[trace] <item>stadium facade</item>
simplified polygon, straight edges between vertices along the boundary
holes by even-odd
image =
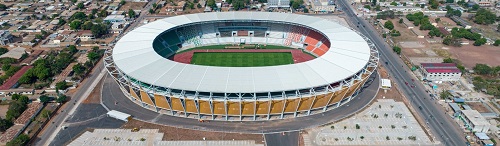
[[[266,120],[279,119],[302,116],[323,112],[338,107],[352,99],[375,70],[378,64],[378,52],[370,40],[352,29],[335,22],[316,17],[285,13],[253,12],[216,12],[184,15],[166,18],[142,26],[128,33],[118,41],[114,48],[106,51],[105,60],[105,65],[110,75],[116,80],[124,94],[131,100],[143,107],[164,114],[191,118],[238,121],[243,120]],[[318,58],[300,63],[274,66],[258,67],[223,67],[195,65],[176,62],[168,58],[177,52],[195,47],[222,44],[243,44],[278,45],[302,49]]]

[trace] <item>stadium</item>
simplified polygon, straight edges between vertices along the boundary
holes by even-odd
[[[348,102],[357,95],[363,85],[378,66],[378,52],[368,39],[359,33],[337,22],[310,16],[286,13],[254,12],[217,12],[183,15],[161,19],[144,25],[129,32],[119,40],[113,48],[106,51],[104,62],[106,69],[116,81],[125,95],[140,106],[162,114],[191,118],[211,120],[245,121],[272,120],[305,116],[324,112],[342,105]]]

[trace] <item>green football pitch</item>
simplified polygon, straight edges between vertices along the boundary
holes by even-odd
[[[272,66],[277,65],[292,64],[294,63],[292,55],[290,52],[195,52],[192,57],[191,64],[212,66],[235,67],[244,67],[265,66]]]

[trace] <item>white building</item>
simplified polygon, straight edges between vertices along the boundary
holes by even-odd
[[[6,45],[13,42],[13,37],[10,33],[9,31],[5,30],[0,30],[0,45]]]
[[[422,10],[423,9],[419,7],[407,6],[387,6],[388,9],[393,11],[396,12],[400,11],[401,12],[406,13],[421,12]]]
[[[462,73],[461,72],[456,66],[454,63],[421,63],[421,65],[420,70],[422,74],[424,79],[431,81],[458,81],[460,78]]]
[[[467,129],[471,130],[473,132],[480,132],[484,133],[488,132],[491,125],[477,110],[463,110],[461,111],[461,115],[460,117],[464,123]]]

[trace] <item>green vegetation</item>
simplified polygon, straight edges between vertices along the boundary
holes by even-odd
[[[242,53],[238,52],[237,53],[233,52],[196,52],[193,56],[191,63],[198,65],[216,66],[235,67],[242,67],[265,66],[282,65],[289,64],[293,64],[293,60],[291,52],[257,52],[259,53],[252,52],[248,53],[246,52]]]
[[[15,138],[11,141],[6,144],[6,146],[21,146],[26,145],[26,143],[30,140],[29,136],[25,134],[23,134],[19,135],[19,136]]]
[[[429,4],[431,9],[437,9],[439,5],[439,2],[436,0],[429,0],[428,4]]]
[[[68,86],[66,81],[64,79],[63,81],[56,83],[56,88],[60,90],[64,90],[68,88],[70,86]]]
[[[384,23],[384,27],[390,30],[393,30],[394,29],[394,25],[391,20],[389,20]]]
[[[462,12],[461,11],[452,9],[451,6],[447,5],[449,6],[446,6],[447,12],[445,16],[447,17],[456,16],[460,17],[462,14]]]
[[[397,54],[401,54],[402,49],[400,47],[396,46],[394,46],[393,49],[393,51],[397,53]]]
[[[12,66],[9,64],[5,64],[2,67],[2,71],[3,69],[4,73],[1,77],[0,75],[0,84],[3,84],[4,82],[5,81],[17,72],[21,67],[16,66]]]
[[[17,94],[13,94],[11,98],[15,101],[10,102],[8,110],[6,114],[6,119],[10,121],[12,121],[21,115],[22,111],[23,113],[25,109],[26,110],[29,100],[27,96]]]
[[[477,11],[475,16],[474,17],[474,22],[478,24],[488,25],[491,24],[495,23],[496,19],[497,21],[497,16],[489,10],[482,8]]]
[[[58,98],[57,97],[56,102],[61,103],[63,103],[67,101],[68,96],[64,95],[65,94],[60,94]]]
[[[45,103],[50,101],[50,97],[49,97],[46,95],[41,95],[39,98],[42,103]]]
[[[5,132],[6,130],[12,126],[13,126],[13,123],[9,120],[0,118],[0,132]]]
[[[455,65],[456,65],[458,69],[460,69],[462,73],[465,73],[465,68],[461,63],[459,60],[450,58],[445,58],[444,60],[443,58],[443,63],[455,63]]]
[[[8,7],[4,4],[0,4],[0,11],[5,11],[7,8]]]
[[[301,5],[305,2],[302,0],[291,0],[290,3],[291,7],[294,9],[298,9],[300,6]]]
[[[500,44],[500,40],[495,40],[494,44],[492,45],[496,46],[499,46]]]
[[[496,97],[500,97],[500,79],[498,79],[498,77],[500,73],[500,66],[492,67],[489,66],[485,64],[476,64],[476,65],[473,69],[476,74],[480,75],[482,76],[478,76],[474,77],[473,82],[474,85],[476,90],[485,90],[486,94],[492,95]]]

